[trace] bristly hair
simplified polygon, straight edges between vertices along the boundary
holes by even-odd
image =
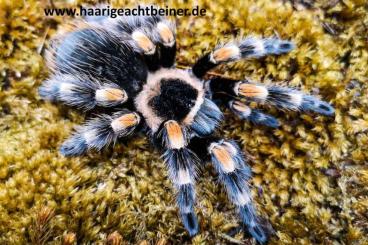
[[[52,62],[56,72],[93,78],[100,80],[105,80],[117,84],[125,90],[129,96],[134,96],[140,89],[143,83],[146,81],[147,75],[146,65],[141,57],[137,53],[132,39],[124,39],[120,38],[113,33],[101,28],[92,27],[70,33],[65,36],[58,47],[54,47],[53,53],[55,54]]]
[[[117,138],[130,135],[132,133],[139,123],[139,119],[137,116],[137,122],[133,124],[126,127],[114,128],[114,122],[124,115],[133,114],[126,110],[115,113],[111,116],[109,115],[103,114],[86,122],[86,124],[77,128],[76,132],[67,140],[63,144],[60,149],[61,153],[66,156],[73,156],[83,154],[86,150],[91,149],[101,150],[104,147],[116,142]]]
[[[320,100],[314,96],[306,95],[301,92],[291,88],[274,86],[270,86],[268,89],[268,95],[266,99],[266,102],[285,109],[307,111],[313,111],[325,115],[330,116],[334,114],[334,108],[326,102]]]
[[[239,82],[235,84],[234,89],[235,95],[243,97],[256,101],[275,106],[281,109],[299,111],[311,111],[319,113],[325,115],[330,116],[334,114],[334,108],[326,102],[320,100],[316,97],[309,95],[307,95],[300,91],[293,88],[286,87],[282,86],[277,86],[271,85],[271,86],[253,82],[248,79]]]
[[[97,105],[106,107],[110,107],[118,105],[126,101],[127,97],[125,91],[121,87],[114,83],[105,81],[103,83],[91,77],[81,76],[75,76],[67,74],[56,74],[51,78],[43,82],[39,89],[40,96],[47,100],[54,102],[59,101],[67,105],[86,111],[92,110]],[[125,95],[121,98],[117,98],[114,100],[101,100],[96,95],[97,90],[107,90],[112,89],[120,91]]]
[[[234,141],[228,141],[220,140],[219,142],[211,144],[209,151],[211,152],[211,158],[215,168],[219,175],[220,182],[222,183],[226,189],[230,199],[237,207],[242,220],[250,234],[259,242],[263,244],[267,239],[267,233],[266,231],[259,221],[257,214],[252,203],[251,193],[247,182],[251,176],[251,170],[249,166],[245,164],[245,159],[240,149]],[[224,160],[229,160],[228,164],[233,165],[231,166],[224,167]],[[222,151],[226,151],[225,153],[217,155],[215,147],[216,149]]]
[[[167,122],[162,123],[162,124],[157,132],[153,134],[153,137],[159,140],[160,142],[160,146],[164,147],[165,148],[170,148],[170,141],[166,126],[165,128],[165,125]],[[189,134],[187,128],[185,127],[180,126],[181,130],[182,130],[182,134],[184,141],[185,146],[186,146],[189,139]]]
[[[248,120],[253,123],[257,125],[263,125],[269,127],[276,128],[280,126],[280,125],[277,119],[272,116],[262,112],[262,111],[251,108],[239,100],[233,100],[229,102],[229,106],[232,111],[240,118],[246,120]]]
[[[200,162],[200,160],[196,154],[194,152],[187,148],[182,148],[180,149],[167,149],[162,156],[164,160],[164,162],[168,165],[169,173],[170,178],[172,179],[174,183],[177,183],[178,178],[177,173],[180,169],[188,169],[190,173],[193,173],[193,176],[190,176],[193,183],[196,178],[199,170]]]
[[[205,136],[211,134],[220,123],[223,118],[223,114],[222,113],[215,103],[213,102],[209,99],[205,98],[204,101],[196,115],[190,127],[198,136]]]
[[[242,152],[241,150],[235,142],[231,140],[221,140],[216,143],[212,143],[216,145],[221,145],[225,147],[230,153],[234,167],[235,170],[239,170],[239,172],[238,172],[244,181],[246,181],[250,179],[252,174],[251,171],[250,167],[246,164],[245,163],[245,156]],[[217,158],[212,155],[211,156],[212,162],[214,163],[215,167],[219,173],[223,172],[222,167],[221,169],[222,164]],[[211,145],[209,151],[211,151],[212,146]],[[220,175],[220,178],[224,177]]]
[[[190,236],[193,236],[198,233],[198,227],[199,227],[194,208],[195,204],[195,192],[194,185],[200,160],[190,149],[186,148],[182,148],[180,149],[169,149],[164,153],[163,158],[166,164],[169,171],[169,176],[172,181],[177,192],[176,200],[180,211],[180,215],[183,223]]]

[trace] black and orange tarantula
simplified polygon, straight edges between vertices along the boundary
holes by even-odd
[[[258,242],[263,243],[267,241],[266,229],[261,225],[253,204],[248,183],[252,172],[245,160],[242,152],[233,140],[222,139],[214,133],[224,117],[217,104],[223,103],[242,119],[247,120],[255,124],[277,127],[279,123],[275,118],[260,111],[248,107],[245,100],[256,101],[282,109],[310,111],[326,115],[334,115],[334,109],[327,103],[294,89],[275,86],[267,86],[247,80],[239,81],[221,78],[204,80],[204,75],[210,70],[218,65],[242,59],[284,54],[293,49],[293,42],[272,38],[263,38],[249,37],[219,46],[199,59],[190,70],[175,69],[176,37],[174,23],[162,17],[157,16],[139,17],[106,18],[83,20],[72,29],[56,38],[49,52],[49,65],[53,71],[53,75],[43,83],[39,90],[40,95],[47,100],[61,102],[85,111],[91,111],[99,114],[77,129],[73,135],[62,144],[60,151],[65,156],[80,155],[91,149],[100,150],[118,139],[129,135],[136,131],[145,132],[151,140],[163,153],[163,158],[177,193],[177,202],[183,224],[191,236],[198,233],[198,224],[195,212],[195,189],[194,184],[200,162],[209,160],[219,175],[231,201],[236,205],[242,222],[248,231]]]

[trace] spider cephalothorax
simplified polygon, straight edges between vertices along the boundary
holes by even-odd
[[[247,80],[239,81],[217,77],[204,81],[204,75],[211,69],[220,64],[246,58],[259,57],[272,54],[278,55],[289,52],[294,46],[291,42],[273,38],[262,38],[248,37],[242,40],[219,46],[199,59],[190,70],[175,69],[176,38],[174,24],[162,17],[151,16],[149,17],[128,17],[113,19],[107,17],[78,22],[58,37],[53,44],[48,55],[49,66],[53,69],[53,76],[44,82],[40,89],[40,96],[51,101],[59,101],[86,111],[104,112],[89,120],[74,133],[61,147],[61,153],[67,156],[80,155],[90,149],[100,150],[118,139],[139,130],[145,132],[155,145],[163,151],[163,157],[169,171],[169,175],[177,191],[177,201],[183,223],[190,235],[195,235],[199,228],[194,209],[195,203],[194,183],[200,162],[208,161],[212,163],[228,193],[230,200],[237,206],[240,217],[249,232],[259,243],[267,241],[266,231],[259,221],[252,203],[248,183],[251,172],[240,149],[234,141],[222,139],[216,135],[216,128],[222,120],[223,115],[217,104],[223,104],[228,107],[241,118],[256,124],[276,127],[280,124],[275,118],[247,105],[247,101],[255,101],[275,106],[282,109],[312,111],[326,115],[333,115],[335,110],[327,103],[294,89],[277,86],[267,86]]]
[[[194,118],[204,101],[204,92],[203,83],[197,78],[187,71],[178,69],[173,69],[161,68],[156,72],[148,74],[147,82],[135,99],[136,108],[140,111],[146,120],[147,125],[152,131],[156,132],[160,125],[167,120],[174,120],[188,126],[193,122]]]

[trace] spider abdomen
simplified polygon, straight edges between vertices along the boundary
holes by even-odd
[[[55,62],[56,70],[62,73],[84,75],[101,81],[106,81],[114,83],[118,85],[126,91],[131,98],[142,88],[142,84],[146,81],[147,75],[147,67],[141,56],[135,52],[133,48],[126,44],[112,33],[98,29],[86,28],[69,33],[61,40],[59,45],[55,50],[55,56],[53,62]]]

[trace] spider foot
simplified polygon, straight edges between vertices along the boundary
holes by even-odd
[[[197,218],[194,212],[195,211],[192,211],[188,213],[181,213],[181,218],[185,228],[188,232],[191,237],[196,235],[198,233],[199,229]]]
[[[263,244],[266,243],[268,239],[268,235],[266,230],[259,221],[257,217],[255,215],[256,212],[252,204],[248,204],[239,207],[239,214],[243,224],[245,224],[247,230],[253,238],[254,237],[259,243]]]

